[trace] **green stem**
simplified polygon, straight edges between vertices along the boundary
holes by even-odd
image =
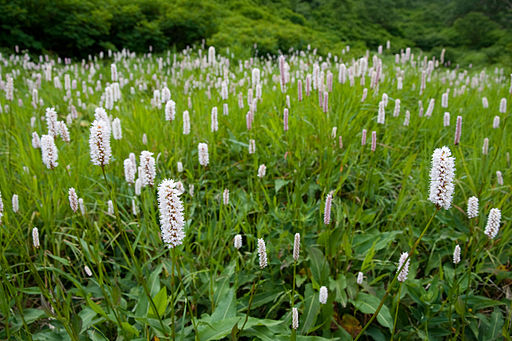
[[[400,294],[403,283],[402,281],[399,286],[398,292],[397,295],[397,300],[395,314],[393,328],[391,336],[390,340],[391,338],[393,341],[396,328],[398,311],[399,310],[400,298]]]
[[[389,285],[377,309],[370,319],[356,337],[353,341],[357,341],[377,316],[381,309],[383,305],[385,300],[389,294],[393,286],[397,279],[398,275],[407,262],[411,258],[419,243],[423,237],[438,211],[440,211],[438,207],[430,219],[419,237],[416,241],[407,257],[404,261],[401,268],[397,271],[392,281]]]
[[[238,333],[239,336],[242,332],[248,320],[251,307],[253,301],[254,295],[257,285],[259,282],[261,275],[261,271],[256,281],[254,282],[253,283],[250,296],[248,307],[246,314],[245,320],[243,324]]]

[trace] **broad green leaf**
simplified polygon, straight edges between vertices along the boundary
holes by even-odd
[[[365,293],[359,292],[355,300],[352,302],[356,308],[365,314],[373,314],[377,309],[380,303],[380,299],[375,296],[370,295]],[[382,325],[392,330],[393,324],[393,320],[391,316],[390,312],[387,306],[383,305],[377,317],[377,321]]]
[[[123,330],[129,333],[130,334],[134,335],[139,336],[139,332],[135,327],[131,325],[127,322],[122,322],[121,325]]]
[[[80,311],[79,315],[82,320],[82,327],[81,332],[82,332],[88,329],[93,325],[93,321],[97,314],[93,309],[89,307],[85,307],[82,311]]]
[[[495,309],[491,316],[489,325],[486,329],[485,335],[484,338],[486,340],[496,340],[500,337],[504,322],[503,316],[499,309],[495,307]]]
[[[163,264],[159,264],[153,271],[150,276],[148,281],[148,285],[151,297],[157,294],[160,290],[160,283],[159,276],[163,268]]]
[[[107,314],[105,312],[98,302],[98,303],[93,302],[90,298],[91,297],[87,297],[86,300],[89,306],[93,311],[102,316],[108,318]]]
[[[24,319],[27,324],[30,324],[46,316],[46,314],[44,310],[38,309],[29,308],[23,310],[23,315]]]
[[[236,309],[235,292],[233,288],[229,288],[228,292],[222,297],[221,297],[220,301],[217,305],[211,317],[213,321],[220,320],[224,320],[230,318],[235,317],[236,313]]]
[[[149,305],[149,308],[148,317],[158,318],[158,317],[162,318],[164,314],[167,307],[168,301],[167,291],[165,286],[161,288],[161,289],[153,298],[153,302],[155,305],[157,310],[158,316],[155,311],[152,304]]]
[[[278,192],[282,187],[286,185],[290,182],[289,180],[277,179],[275,181],[275,193],[279,193]]]
[[[307,284],[305,291],[305,301],[302,312],[301,317],[301,321],[300,326],[302,334],[307,334],[309,330],[313,328],[315,324],[320,308],[318,293],[314,292],[311,284]]]
[[[329,267],[325,258],[323,254],[320,249],[313,247],[309,247],[308,253],[310,260],[310,265],[312,275],[314,279],[320,286],[327,285],[328,281],[329,273]]]

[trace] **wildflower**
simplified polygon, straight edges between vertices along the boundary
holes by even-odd
[[[142,151],[140,157],[140,162],[139,175],[141,182],[142,187],[150,186],[154,186],[154,180],[156,175],[155,164],[155,160],[152,152],[146,151]]]
[[[235,235],[234,240],[234,246],[236,249],[240,249],[242,246],[242,236],[240,234],[236,234],[238,235]]]
[[[331,217],[330,218],[331,213],[332,197],[332,192],[329,192],[326,198],[324,213],[324,224],[329,226]]]
[[[209,162],[208,145],[205,143],[199,143],[198,146],[198,157],[200,165],[205,167],[208,166]]]
[[[136,203],[134,199],[132,199],[132,214],[135,216],[137,216],[138,212],[138,208]]]
[[[223,193],[223,203],[224,205],[228,205],[229,203],[229,189],[225,189]]]
[[[376,135],[376,131],[372,131],[371,149],[371,150],[373,153],[376,149],[376,139],[377,139]]]
[[[115,140],[119,140],[122,139],[122,135],[121,122],[119,118],[115,118],[112,122],[112,131],[113,137]]]
[[[266,168],[265,164],[261,164],[258,169],[258,176],[259,178],[263,178],[265,176],[266,172]]]
[[[300,234],[298,233],[296,233],[294,237],[293,255],[293,259],[298,262],[300,250]]]
[[[435,204],[439,208],[449,209],[453,198],[454,186],[453,182],[455,169],[454,157],[451,157],[451,152],[448,147],[443,147],[435,150],[432,157],[432,166],[430,176],[431,183],[430,188],[429,200]]]
[[[54,108],[47,108],[45,112],[46,120],[48,131],[48,135],[50,135],[53,137],[57,135],[58,134],[57,119],[57,114]]]
[[[135,180],[135,168],[132,162],[129,158],[128,158],[124,160],[124,173],[126,182],[129,183],[133,184]]]
[[[147,136],[145,132],[142,136],[142,144],[147,145],[148,141],[147,140]]]
[[[302,87],[302,80],[299,79],[297,83],[298,93],[298,101],[301,102],[303,98]]]
[[[54,141],[54,137],[51,135],[43,135],[41,138],[41,146],[42,158],[43,162],[47,167],[49,169],[53,169],[58,166],[58,161],[57,163],[58,155],[58,151],[55,145]]]
[[[444,114],[443,121],[443,126],[446,127],[450,125],[450,114],[449,112],[445,112]]]
[[[108,208],[107,214],[108,213],[110,215],[114,215],[114,208],[112,200],[109,200],[107,204]]]
[[[488,155],[489,140],[488,138],[484,138],[484,140],[482,148],[482,154],[484,155]]]
[[[382,100],[380,103],[379,101],[379,105],[378,114],[377,123],[381,124],[385,124],[385,104]]]
[[[429,105],[425,114],[426,117],[430,117],[432,115],[434,108],[435,103],[435,99],[432,98],[429,103]]]
[[[4,209],[2,197],[1,192],[0,193],[0,224],[3,216]]]
[[[64,142],[70,142],[70,138],[69,131],[65,122],[61,121],[58,121],[57,124],[58,133],[61,137]]]
[[[499,116],[495,116],[493,120],[493,128],[495,129],[499,128],[500,122],[500,118]]]
[[[410,111],[407,110],[405,116],[403,125],[405,126],[409,126],[410,118]]]
[[[255,152],[255,141],[254,139],[250,139],[249,142],[249,154],[254,154]]]
[[[319,302],[322,304],[326,304],[328,297],[328,291],[326,287],[324,286],[322,286],[319,291]]]
[[[358,272],[357,278],[356,282],[358,283],[356,284],[362,285],[364,277],[363,272]]]
[[[442,94],[442,99],[441,104],[442,108],[447,108],[448,106],[448,93],[446,92]]]
[[[211,131],[214,132],[218,131],[218,127],[217,112],[217,107],[213,107],[211,113]]]
[[[189,113],[186,109],[183,113],[183,134],[186,135],[190,134],[190,120]]]
[[[473,196],[468,199],[467,208],[467,214],[469,219],[473,218],[478,217],[479,212],[479,201],[477,197]]]
[[[299,326],[299,323],[298,312],[297,308],[293,307],[292,310],[292,328],[295,330],[297,330]]]
[[[461,250],[459,245],[456,245],[454,249],[453,256],[453,262],[454,264],[458,264],[460,262],[460,258]]]
[[[461,134],[462,118],[461,116],[457,116],[456,127],[455,133],[454,144],[457,145],[460,143]]]
[[[486,97],[484,97],[483,96],[482,101],[483,108],[488,108],[488,101]]]
[[[400,112],[400,106],[401,102],[400,99],[396,99],[395,101],[395,105],[394,110],[393,117],[398,117]]]
[[[407,252],[403,252],[405,253],[402,253],[400,258],[399,261],[397,271],[400,271],[398,275],[398,281],[403,282],[407,279],[408,274],[409,270],[410,259],[408,259],[408,255],[409,256]],[[407,260],[406,264],[405,262],[406,258]]]
[[[259,264],[261,269],[265,268],[267,265],[267,257],[265,241],[264,240],[260,238],[259,240],[258,238],[258,248],[259,260]]]
[[[85,215],[86,212],[84,202],[82,198],[79,198],[78,201],[79,207],[82,215]]]
[[[32,135],[32,144],[33,148],[37,149],[41,147],[41,143],[40,138],[37,132],[33,132]]]
[[[183,205],[179,197],[180,193],[174,181],[173,180],[165,179],[160,184],[158,188],[158,197],[160,216],[160,221],[162,237],[163,241],[171,248],[182,244],[185,234],[183,230],[185,222],[183,212]]]
[[[108,122],[95,120],[92,124],[90,131],[90,136],[89,140],[91,161],[95,165],[103,167],[108,164],[109,164],[111,156],[110,140],[110,136],[111,132]]]
[[[506,113],[507,101],[507,99],[506,98],[502,98],[500,102],[500,106],[499,109],[500,113]]]
[[[19,201],[18,196],[17,194],[13,194],[12,199],[12,208],[14,213],[17,213],[19,210]]]
[[[498,185],[503,185],[503,177],[501,171],[496,171],[497,181]]]
[[[39,248],[40,246],[39,235],[37,226],[32,229],[32,234],[33,244],[34,248]]]
[[[165,120],[169,121],[173,121],[175,117],[175,113],[176,109],[175,108],[176,105],[174,101],[172,100],[168,100],[165,107]]]
[[[68,193],[68,197],[70,206],[73,211],[74,212],[76,213],[78,209],[78,198],[75,189],[72,187],[70,187]]]
[[[366,88],[364,88],[363,91],[362,95],[361,102],[364,102],[366,98],[368,93],[368,89]]]
[[[86,264],[84,267],[84,270],[87,276],[90,277],[93,275],[91,270],[90,269]]]
[[[366,144],[367,130],[365,129],[363,129],[362,132],[361,145],[364,146]]]
[[[285,107],[283,117],[283,121],[284,131],[288,131],[288,109],[286,108]]]
[[[488,218],[486,227],[484,233],[491,239],[495,238],[499,231],[501,217],[501,213],[499,209],[493,207],[490,211]]]
[[[94,117],[95,115],[95,120],[99,121],[103,121],[110,122],[110,120],[105,110],[101,107],[97,107],[95,110]]]

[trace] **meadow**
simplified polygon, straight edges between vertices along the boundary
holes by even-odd
[[[142,53],[106,51],[80,61],[16,53],[0,55],[0,144],[2,167],[0,174],[0,340],[382,340],[495,340],[510,339],[512,316],[511,148],[510,122],[512,86],[510,71],[497,67],[463,69],[447,63],[442,53],[431,58],[405,47],[393,55],[385,43],[361,56],[346,46],[336,54],[320,55],[313,48],[291,49],[284,55],[238,59],[228,50],[201,45],[178,52]]]

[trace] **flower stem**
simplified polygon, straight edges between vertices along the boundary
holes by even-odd
[[[393,286],[397,279],[398,275],[402,269],[408,261],[412,256],[419,243],[429,227],[438,211],[440,211],[438,207],[426,225],[424,229],[419,237],[414,244],[410,251],[408,257],[404,261],[401,268],[397,271],[392,281],[389,285],[380,303],[375,312],[354,340],[354,341],[358,340],[373,321],[376,317],[380,311],[383,305],[385,300],[389,294]]]

